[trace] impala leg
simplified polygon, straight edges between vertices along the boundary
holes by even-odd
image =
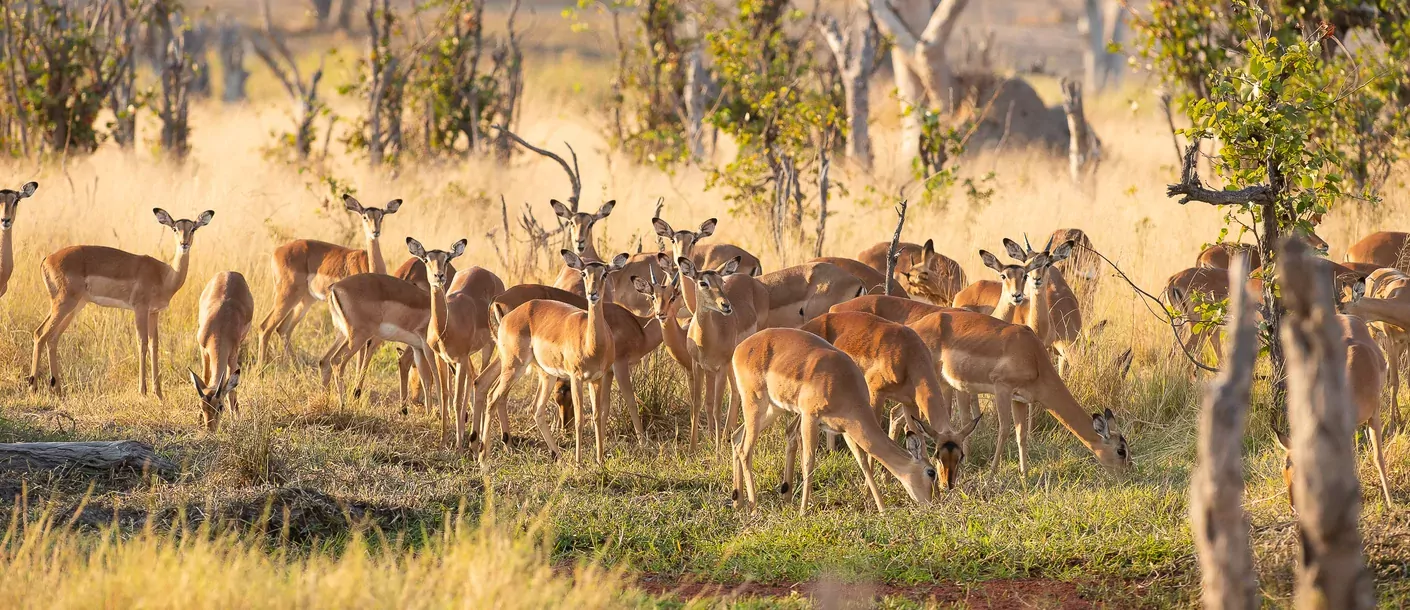
[[[58,339],[67,329],[85,303],[79,301],[72,309],[68,309],[51,327],[52,331],[52,336],[46,344],[48,358],[50,369],[50,375],[49,384],[56,396],[63,398],[64,394],[62,387],[62,375],[58,350]]]
[[[509,391],[515,381],[523,372],[523,364],[511,361],[510,366],[499,368],[500,373],[494,385],[490,388],[488,398],[484,406],[485,410],[496,408],[507,399]],[[469,443],[471,451],[475,450],[478,442],[482,460],[488,456],[489,446],[487,414],[478,405],[472,417],[474,428],[470,433]],[[534,413],[537,420],[537,408]],[[487,369],[486,376],[491,372]]]
[[[787,502],[791,502],[793,495],[793,482],[796,475],[796,468],[799,440],[799,425],[800,419],[795,418],[785,427],[785,437],[786,441],[781,482],[778,489],[780,496]]]
[[[227,369],[231,374],[240,370],[239,357],[239,348],[237,345],[229,355],[227,362]],[[237,397],[238,389],[233,389],[228,393],[227,397],[232,413],[239,414],[239,405]]]
[[[325,390],[329,389],[331,381],[333,364],[336,357],[343,348],[347,344],[348,338],[339,333],[332,344],[320,359],[318,364],[321,375],[321,381]]]
[[[708,417],[712,443],[717,447],[721,444],[721,426],[719,409],[720,403],[721,375],[716,372],[707,372],[705,376],[705,408]]]
[[[138,344],[139,366],[139,382],[138,386],[139,394],[146,395],[148,391],[147,379],[148,375],[148,363],[150,324],[151,318],[148,311],[139,308],[134,310],[134,315]]]
[[[1031,404],[1014,400],[1011,404],[1019,457],[1020,473],[1027,475],[1026,450],[1031,430]],[[1004,405],[996,404],[996,409],[1002,409]]]
[[[724,376],[730,390],[730,400],[725,419],[724,438],[729,439],[733,431],[737,425],[741,399],[737,385],[737,381],[734,377],[732,367],[725,370],[721,376]]]
[[[272,335],[281,330],[287,319],[291,317],[295,309],[301,301],[294,284],[281,285],[276,288],[275,305],[268,315],[261,321],[257,339],[257,347],[258,353],[256,367],[261,369],[265,361],[268,344]],[[286,352],[289,348],[286,338],[285,343]]]
[[[283,345],[284,356],[287,362],[291,363],[295,361],[292,338],[294,331],[314,305],[317,299],[310,294],[306,293],[297,300],[292,312],[281,324],[278,331]]]
[[[414,355],[410,349],[402,349],[399,355],[398,362],[398,376],[401,400],[404,406],[410,401],[415,401],[419,394],[419,376],[413,377],[411,373],[414,367]]]
[[[373,337],[356,352],[358,359],[357,367],[360,371],[364,371],[368,370],[374,355],[383,343],[380,339]],[[361,398],[363,392],[365,380],[365,376],[360,375],[357,383],[353,391],[352,396],[354,400]],[[415,357],[415,351],[413,348],[413,362]],[[354,354],[348,354],[350,358]]]
[[[583,418],[584,396],[583,380],[573,376],[570,380],[570,389],[574,406],[574,421],[572,427],[575,455],[575,463],[581,465],[581,435]]]
[[[604,429],[608,423],[611,380],[611,375],[609,373],[595,382],[588,382],[587,388],[592,394],[593,422],[596,460],[599,466],[605,465],[605,442]]]
[[[800,516],[805,516],[811,495],[811,483],[820,431],[818,420],[807,414],[800,416],[799,430],[802,454],[802,472]]]
[[[1398,430],[1400,425],[1400,413],[1398,397],[1398,392],[1400,384],[1400,368],[1404,351],[1404,345],[1398,337],[1392,337],[1387,341],[1389,358],[1388,375],[1387,379],[1391,390],[1389,429],[1393,431]]]
[[[753,471],[753,454],[757,441],[759,432],[766,428],[778,416],[778,410],[772,408],[764,401],[762,396],[752,397],[753,404],[742,406],[744,424],[736,434],[734,444],[737,467],[736,483],[733,497],[736,507],[739,507],[740,495],[740,484],[742,481],[750,512],[754,511],[757,506],[757,492]]]
[[[998,420],[994,458],[991,464],[991,473],[997,473],[1001,463],[1009,427],[1011,423],[1012,403],[1012,390],[1008,388],[999,388],[995,395],[995,412]]]
[[[556,461],[561,454],[561,448],[557,443],[552,430],[552,417],[548,410],[548,405],[553,386],[552,381],[546,373],[540,372],[537,393],[533,409],[533,417],[543,440],[550,450],[551,459]],[[486,434],[488,427],[488,421],[486,421]]]
[[[466,431],[468,416],[467,406],[469,401],[467,389],[476,374],[474,366],[467,355],[455,367],[453,383],[452,399],[455,406],[456,434],[456,449],[464,449],[466,445]]]
[[[848,447],[851,451],[863,475],[865,483],[871,494],[879,513],[885,513],[880,490],[874,479],[870,456],[861,449],[850,433],[844,433],[843,437]]]
[[[1388,509],[1392,506],[1385,460],[1382,447],[1384,438],[1381,429],[1381,420],[1378,412],[1371,417],[1369,424],[1369,435],[1373,451],[1374,463],[1378,473],[1385,503]]]
[[[638,407],[634,385],[631,376],[631,364],[624,362],[614,362],[613,366],[614,376],[626,410],[631,419],[634,431],[636,435],[638,444],[643,444],[647,441],[644,426]]]
[[[149,343],[152,385],[155,395],[159,400],[163,400],[163,394],[160,375],[161,371],[160,367],[159,312],[152,310],[149,314],[149,333],[150,339]]]
[[[699,409],[702,400],[700,395],[703,385],[704,371],[698,363],[692,365],[692,370],[690,376],[689,398],[690,406],[690,426],[689,449],[694,452],[697,445],[697,436]]]

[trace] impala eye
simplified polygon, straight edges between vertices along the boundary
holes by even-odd
[[[699,281],[699,286],[703,288],[708,288],[709,286],[707,282],[705,281]]]

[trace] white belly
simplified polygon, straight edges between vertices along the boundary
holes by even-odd
[[[96,295],[90,295],[88,300],[97,305],[103,307],[124,309],[129,310],[135,309],[131,304],[124,300]]]
[[[385,323],[381,323],[378,328],[378,335],[382,340],[398,342],[417,347],[424,345],[425,338],[416,333],[410,332],[396,325]]]

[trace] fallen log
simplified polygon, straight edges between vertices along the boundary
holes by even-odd
[[[178,470],[175,464],[157,455],[150,446],[136,441],[125,440],[119,441],[63,442],[37,442],[0,444],[0,472],[58,470],[77,471],[88,474],[111,474],[119,472],[127,472],[139,474],[149,473],[167,477],[175,474]]]

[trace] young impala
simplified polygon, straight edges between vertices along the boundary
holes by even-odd
[[[617,255],[610,264],[583,260],[573,252],[565,249],[560,252],[568,266],[583,277],[589,307],[586,311],[561,302],[545,300],[532,300],[514,309],[499,321],[497,343],[501,372],[488,400],[488,409],[498,409],[515,381],[531,366],[538,372],[539,389],[533,408],[533,415],[542,437],[556,459],[560,449],[553,437],[546,407],[552,378],[569,378],[576,411],[574,421],[575,459],[581,463],[581,430],[586,397],[592,399],[596,456],[599,465],[604,461],[603,428],[608,397],[609,374],[615,355],[615,346],[603,312],[605,301],[602,293],[605,277],[623,268],[629,258],[625,253]],[[482,458],[488,456],[488,413],[476,422]]]
[[[321,241],[304,239],[288,242],[275,250],[272,261],[276,287],[274,305],[271,311],[261,323],[259,333],[257,367],[262,366],[270,336],[277,332],[282,338],[286,360],[293,360],[292,333],[315,302],[327,300],[331,285],[351,275],[369,273],[385,274],[387,270],[379,242],[384,216],[396,213],[403,202],[400,198],[389,201],[384,208],[363,207],[352,195],[343,195],[346,210],[360,216],[363,234],[367,240],[367,249],[355,249]]]
[[[32,196],[39,186],[37,182],[26,182],[19,190],[0,189],[0,206],[3,206],[3,216],[0,216],[0,297],[7,293],[8,284],[14,269],[13,242],[13,223],[17,215],[19,201]]]
[[[753,453],[761,434],[782,414],[798,414],[802,453],[802,484],[800,514],[807,514],[820,427],[842,434],[864,476],[864,480],[879,511],[884,511],[880,490],[872,477],[868,457],[876,459],[901,482],[912,499],[922,506],[930,505],[937,479],[937,469],[924,458],[924,443],[919,436],[908,435],[905,450],[889,438],[874,414],[864,373],[848,355],[812,333],[795,329],[766,329],[742,341],[734,351],[732,366],[741,401],[743,426],[733,434],[734,503],[738,508],[745,497],[750,511],[758,504],[753,471]]]
[[[195,220],[173,220],[165,210],[156,207],[153,212],[158,222],[172,230],[177,246],[171,265],[149,256],[139,255],[108,247],[87,245],[72,246],[56,251],[45,258],[41,266],[42,275],[51,299],[51,311],[36,332],[31,370],[27,380],[31,389],[36,388],[41,356],[47,347],[50,373],[49,384],[56,394],[63,396],[57,344],[59,338],[85,304],[133,310],[138,337],[139,361],[139,393],[146,394],[149,363],[154,392],[158,398],[162,397],[160,378],[158,329],[159,314],[166,309],[176,292],[183,286],[188,274],[190,251],[196,231],[210,222],[215,212],[206,210]]]
[[[236,391],[239,381],[240,351],[253,321],[254,307],[252,294],[243,274],[228,271],[217,274],[209,281],[201,293],[198,314],[199,325],[196,336],[196,341],[201,350],[202,374],[190,372],[191,380],[201,401],[202,420],[211,432],[217,429],[227,401],[232,412],[238,414],[239,408]]]

